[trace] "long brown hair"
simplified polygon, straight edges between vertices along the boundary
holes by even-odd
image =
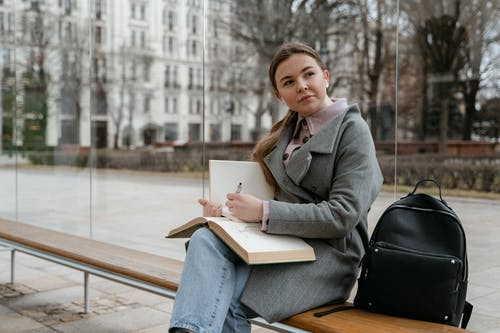
[[[277,191],[277,183],[264,163],[264,159],[271,151],[276,144],[285,128],[287,128],[291,123],[296,112],[289,110],[284,117],[273,125],[269,133],[260,140],[256,145],[252,153],[252,160],[253,160],[259,163],[263,171],[267,182]],[[314,49],[307,45],[299,42],[284,43],[275,51],[270,64],[268,74],[275,93],[278,91],[275,76],[278,66],[283,62],[295,54],[305,54],[313,58],[321,69],[325,71],[326,67],[319,55]]]

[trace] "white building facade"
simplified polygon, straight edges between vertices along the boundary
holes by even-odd
[[[0,21],[1,67],[10,69],[16,92],[17,99],[14,108],[2,110],[3,122],[12,122],[22,134],[39,127],[30,124],[28,118],[44,119],[45,133],[43,139],[47,146],[74,145],[86,147],[93,145],[98,148],[113,147],[137,147],[198,141],[216,141],[250,141],[254,120],[251,111],[257,103],[255,93],[239,84],[239,78],[251,74],[252,58],[238,59],[237,49],[242,47],[232,39],[228,23],[231,19],[230,2],[215,0],[92,0],[41,0],[22,1],[0,0]],[[34,77],[43,77],[46,84],[46,108],[41,111],[42,116],[30,115],[28,101],[36,86]],[[24,145],[27,137],[17,134],[16,145]],[[268,128],[271,119],[265,119]],[[8,83],[4,76],[3,85]]]

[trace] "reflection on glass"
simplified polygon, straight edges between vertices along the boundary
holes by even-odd
[[[74,2],[40,1],[1,1],[0,6],[1,80],[1,136],[0,157],[2,185],[2,217],[9,216],[26,222],[64,229],[63,224],[68,224],[66,231],[87,235],[89,206],[88,175],[85,168],[88,157],[80,148],[88,138],[84,113],[85,108],[83,88],[87,83],[83,74],[88,65],[85,55],[87,35],[85,31],[85,10]],[[61,168],[62,165],[78,168]],[[69,192],[75,193],[70,197]]]
[[[157,224],[178,208],[171,194],[187,189],[190,195],[185,213],[198,208],[194,199],[199,196],[200,181],[179,181],[179,172],[200,172],[208,159],[249,159],[252,147],[287,110],[274,96],[266,73],[272,53],[283,41],[302,40],[320,52],[331,73],[328,92],[331,97],[346,97],[349,103],[358,103],[375,139],[386,183],[394,182],[394,138],[398,139],[398,183],[411,185],[424,176],[442,180],[444,186],[499,192],[500,181],[495,172],[494,143],[498,141],[498,54],[498,1],[480,0],[461,2],[442,0],[431,2],[403,1],[399,21],[395,2],[387,0],[351,1],[161,0],[143,1],[4,1],[0,2],[1,131],[0,154],[1,196],[0,213],[15,217],[17,204],[21,220],[49,225],[65,225],[71,220],[70,232],[87,233],[91,205],[97,232],[104,232],[106,223],[115,223],[120,214],[110,214],[130,201],[113,201],[141,184],[163,184],[169,193],[159,205]],[[146,187],[126,216],[137,221],[154,220],[143,202],[155,203],[153,187]],[[141,177],[129,179],[115,169],[170,172],[153,181]],[[395,32],[399,22],[399,65],[396,61]],[[184,219],[180,212],[172,221],[173,225]],[[107,182],[117,177],[125,182],[117,184]],[[396,85],[398,89],[398,106],[395,102]],[[10,193],[19,193],[18,202]],[[399,68],[399,83],[394,75]],[[64,193],[75,194],[62,199]],[[89,164],[95,177],[90,176]]]
[[[201,184],[199,173],[202,169],[202,145],[204,129],[203,108],[203,1],[131,1],[127,2],[91,1],[90,16],[91,31],[89,93],[91,124],[90,138],[92,177],[92,234],[94,238],[152,252],[165,253],[164,247],[173,245],[163,241],[162,232],[189,218],[197,207],[196,198],[201,196]],[[185,178],[179,172],[196,171],[195,177]],[[171,256],[184,257],[181,245]],[[134,172],[122,172],[117,169],[128,169]]]
[[[15,49],[13,12],[11,8],[0,6],[0,185],[0,216],[6,218],[15,219],[17,214],[16,203],[16,172],[15,168],[16,158],[16,151],[15,147],[16,137],[16,91],[15,56]]]
[[[400,44],[399,118],[398,129],[401,142],[399,148],[400,175],[399,182],[406,185],[414,184],[419,178],[430,177],[440,180],[444,188],[500,192],[500,180],[494,171],[498,166],[495,157],[495,144],[498,140],[498,66],[495,59],[499,56],[498,38],[499,24],[499,5],[497,1],[484,0],[461,2],[440,0],[433,2],[401,1],[402,10]],[[492,116],[495,111],[497,116]]]

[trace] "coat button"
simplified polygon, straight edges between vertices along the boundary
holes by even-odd
[[[283,160],[287,160],[289,156],[288,152],[287,154],[286,152],[282,157]]]
[[[305,142],[306,144],[309,139],[309,137],[305,136],[302,141],[304,145],[305,144]]]

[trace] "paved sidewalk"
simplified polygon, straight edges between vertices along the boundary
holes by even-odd
[[[182,240],[167,240],[162,237],[171,228],[201,212],[194,199],[201,196],[201,184],[200,180],[175,178],[159,174],[108,171],[92,173],[92,188],[88,170],[60,169],[20,169],[16,175],[14,169],[0,167],[0,217],[15,219],[15,195],[17,186],[18,217],[20,221],[31,223],[82,236],[93,234],[92,238],[183,260],[184,248]],[[92,276],[90,280],[91,313],[82,314],[83,288],[83,273],[30,256],[18,254],[16,258],[16,283],[10,286],[9,253],[0,251],[0,332],[166,332],[173,302],[165,298]],[[500,235],[500,201],[453,198],[446,199],[462,219],[467,235],[470,268],[468,298],[475,306],[469,327],[472,331],[485,332],[500,332],[500,252],[498,246]],[[381,193],[372,208],[369,218],[372,228],[383,211],[393,200],[393,193]],[[93,203],[93,222],[90,228],[90,199]],[[253,332],[268,332],[261,328],[254,328]]]

